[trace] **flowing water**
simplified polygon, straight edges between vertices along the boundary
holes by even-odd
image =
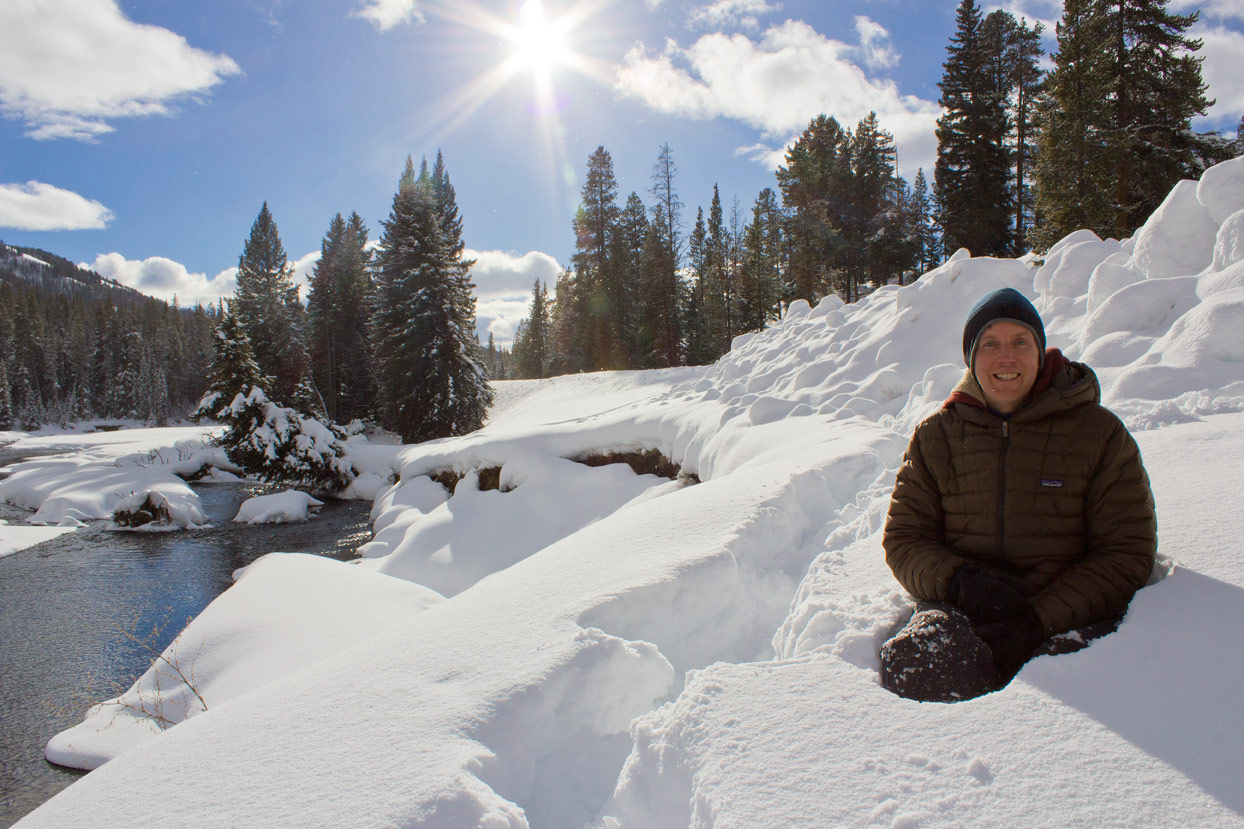
[[[8,827],[83,774],[47,763],[42,747],[52,735],[80,721],[89,704],[115,696],[148,668],[155,654],[167,646],[186,623],[232,583],[231,572],[272,551],[315,553],[343,560],[370,537],[369,502],[328,500],[318,516],[306,523],[250,526],[230,523],[242,500],[275,489],[258,485],[215,483],[195,486],[213,529],[162,533],[109,532],[101,521],[0,559],[0,827]],[[19,508],[0,503],[0,518],[16,525],[30,514]],[[18,460],[9,451],[0,449],[0,466]]]

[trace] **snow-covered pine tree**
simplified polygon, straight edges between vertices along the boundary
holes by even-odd
[[[222,302],[215,333],[213,357],[209,371],[209,386],[192,417],[196,422],[205,419],[226,422],[233,399],[239,395],[246,397],[252,388],[262,388],[266,383],[256,360],[249,339],[235,314],[224,306]]]
[[[249,338],[260,369],[272,378],[271,391],[276,400],[289,400],[308,371],[309,360],[303,332],[302,318],[304,314],[293,279],[292,270],[268,205],[265,201],[239,257],[237,288],[231,309]]]
[[[336,493],[348,486],[358,473],[345,457],[344,443],[347,436],[343,430],[269,401],[259,386],[252,386],[247,393],[236,395],[220,414],[220,419],[227,424],[226,431],[214,441],[224,449],[230,461],[240,466],[246,473],[270,482],[290,485],[316,492]]]
[[[411,443],[466,433],[481,427],[493,394],[476,354],[473,288],[456,232],[457,210],[441,164],[440,187],[426,171],[416,178],[409,158],[381,239],[371,326],[380,423]]]
[[[224,450],[229,460],[247,473],[273,483],[283,483],[323,492],[336,492],[347,486],[357,473],[345,459],[345,432],[331,423],[323,423],[294,409],[280,406],[268,400],[262,388],[265,381],[254,358],[248,338],[235,315],[222,307],[215,338],[215,352],[210,371],[210,386],[192,417],[196,420],[210,419],[224,424],[226,429],[214,442]],[[311,383],[304,383],[300,388],[304,395],[310,394]]]

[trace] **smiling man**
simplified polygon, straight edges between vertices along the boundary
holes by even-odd
[[[983,296],[969,312],[962,336],[966,373],[944,406],[917,426],[898,474],[883,538],[887,562],[898,581],[919,601],[909,624],[881,648],[882,684],[897,694],[920,700],[953,702],[1005,686],[1034,653],[1056,653],[1083,647],[1083,641],[1115,630],[1134,593],[1148,580],[1156,554],[1156,518],[1152,494],[1136,443],[1118,418],[1100,405],[1100,386],[1088,366],[1067,360],[1058,349],[1046,350],[1044,326],[1031,302],[1009,287]]]

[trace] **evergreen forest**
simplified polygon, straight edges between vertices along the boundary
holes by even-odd
[[[61,425],[88,419],[130,419],[158,425],[187,413],[203,392],[212,354],[213,308],[184,309],[117,284],[47,251],[0,245],[0,429],[34,429],[47,423]]]

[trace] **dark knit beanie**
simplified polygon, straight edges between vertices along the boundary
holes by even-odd
[[[1035,337],[1039,356],[1037,365],[1043,364],[1046,345],[1044,326],[1037,311],[1028,299],[1014,289],[1003,288],[985,295],[974,304],[968,315],[963,334],[963,352],[966,365],[971,369],[980,335],[994,322],[1005,320],[1016,322],[1030,329]]]

